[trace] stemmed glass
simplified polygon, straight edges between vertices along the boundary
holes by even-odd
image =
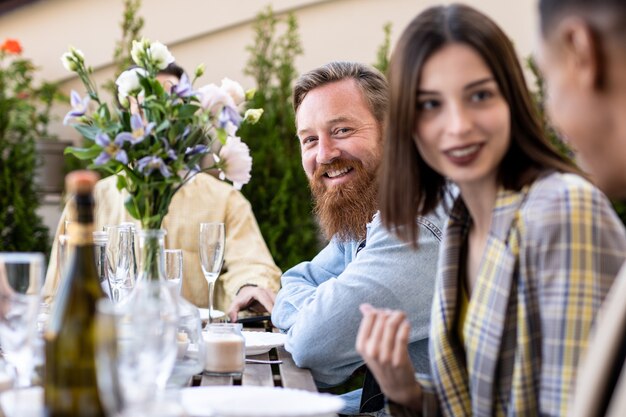
[[[101,299],[96,306],[96,358],[98,387],[105,412],[110,416],[171,415],[155,408],[157,402],[159,407],[163,407],[166,383],[174,364],[177,352],[176,339],[176,317],[162,316],[160,312],[152,309],[158,306],[145,304],[138,306],[124,302],[113,304],[110,300]]]
[[[181,249],[164,249],[165,259],[165,276],[166,280],[174,285],[177,290],[177,293],[180,293],[182,281],[183,271],[183,254]]]
[[[224,223],[213,222],[215,223],[200,223],[199,248],[202,270],[209,287],[209,299],[208,303],[209,315],[209,324],[212,320],[213,310],[213,302],[214,284],[218,277],[222,267],[225,247],[225,238]]]
[[[45,259],[42,253],[7,253],[0,253],[0,343],[6,359],[15,369],[18,387],[29,387],[34,366],[34,352],[38,335],[37,328],[37,317],[41,299],[41,290],[43,283],[45,267]]]
[[[116,226],[105,226],[108,238],[106,248],[106,261],[107,275],[111,291],[111,299],[116,303],[122,300],[132,289],[134,285],[134,261],[133,232],[132,228],[127,225],[120,225]]]

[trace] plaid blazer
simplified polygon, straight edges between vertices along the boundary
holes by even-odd
[[[493,213],[491,229],[463,327],[465,344],[461,346],[457,331],[457,317],[460,251],[465,242],[471,220],[462,199],[458,199],[452,211],[440,253],[438,277],[431,316],[430,350],[433,394],[437,400],[430,398],[427,389],[424,394],[424,415],[467,416],[558,416],[565,415],[580,356],[587,347],[587,338],[595,316],[623,261],[626,250],[626,236],[622,225],[604,195],[584,179],[571,174],[552,173],[541,178],[519,192],[499,190]]]

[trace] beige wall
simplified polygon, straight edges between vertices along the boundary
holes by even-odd
[[[392,42],[393,44],[409,21],[424,8],[442,2],[434,0],[234,0],[227,1],[207,0],[144,0],[139,14],[145,18],[144,36],[167,44],[179,63],[190,72],[200,63],[205,63],[207,70],[200,83],[218,82],[225,76],[238,80],[246,87],[253,87],[253,81],[242,74],[248,55],[245,48],[253,41],[252,23],[257,13],[270,3],[277,14],[292,11],[297,15],[304,52],[296,61],[298,70],[304,71],[332,60],[354,60],[370,63],[375,61],[376,52],[383,39],[383,24],[392,22]],[[31,58],[41,69],[40,76],[50,80],[62,80],[65,92],[73,88],[83,92],[77,80],[62,67],[59,57],[71,45],[83,51],[89,64],[95,68],[98,83],[113,77],[113,69],[110,64],[115,42],[120,36],[119,24],[123,7],[123,0],[41,0],[0,16],[0,42],[8,37],[19,39],[22,43],[25,56]],[[521,57],[531,53],[536,22],[535,0],[469,0],[465,3],[478,8],[496,20],[515,42]],[[59,213],[59,202],[44,206],[46,222],[50,227],[55,227]],[[50,129],[62,137],[77,140],[78,136],[74,130],[56,121]],[[57,111],[60,118],[68,110],[69,106],[59,106]]]
[[[377,49],[383,40],[382,26],[387,22],[393,22],[392,42],[394,42],[408,22],[421,10],[442,1],[430,0],[275,0],[265,2],[257,0],[233,0],[229,1],[203,0],[144,0],[140,12],[146,21],[143,33],[148,38],[166,43],[180,64],[191,71],[200,63],[206,63],[207,72],[200,82],[218,82],[225,76],[238,80],[246,87],[253,87],[253,81],[241,74],[248,55],[245,49],[253,40],[252,23],[256,14],[270,2],[276,13],[292,11],[297,15],[305,54],[297,59],[297,67],[301,72],[334,59],[355,60],[370,63],[374,61]],[[113,76],[110,64],[115,42],[120,36],[119,23],[122,11],[122,0],[41,0],[0,16],[0,40],[10,36],[22,42],[25,56],[33,59],[42,69],[40,76],[52,80],[64,80],[63,88],[68,91],[72,88],[83,90],[78,82],[62,67],[59,58],[71,44],[84,52],[88,61],[96,70],[97,79],[103,81]],[[526,56],[531,52],[536,18],[534,0],[472,0],[465,3],[475,6],[495,19],[513,39],[521,56]],[[52,129],[64,137],[77,138],[75,131],[57,122]]]

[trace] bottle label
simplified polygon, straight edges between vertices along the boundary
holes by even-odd
[[[76,246],[93,245],[93,233],[94,229],[93,224],[83,224],[75,222],[71,222],[69,225],[69,233],[70,239],[69,241],[70,245]]]

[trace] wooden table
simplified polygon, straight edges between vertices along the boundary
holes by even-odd
[[[282,364],[264,364],[246,363],[244,372],[241,378],[236,378],[225,376],[210,376],[202,374],[194,376],[191,381],[191,386],[239,385],[252,386],[259,386],[280,387],[298,389],[317,392],[317,388],[309,370],[307,369],[298,368],[295,364],[290,353],[285,350],[284,347],[272,348],[268,353],[248,357],[251,359],[270,360],[281,360]],[[253,330],[264,331],[264,329],[254,328],[251,329],[247,328],[244,330]]]

